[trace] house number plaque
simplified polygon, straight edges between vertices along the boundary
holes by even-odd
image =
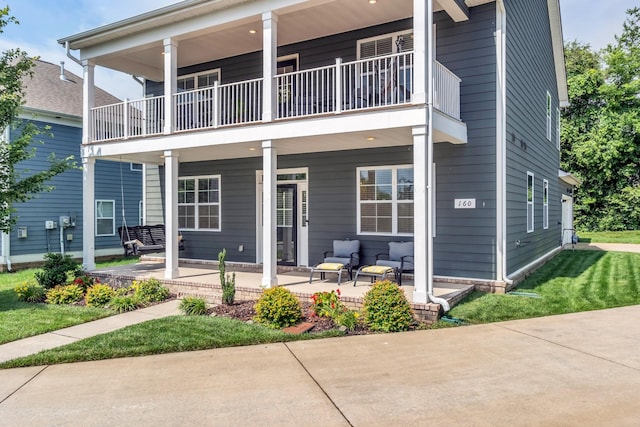
[[[455,209],[475,209],[476,207],[476,199],[455,199],[454,201],[454,205]]]

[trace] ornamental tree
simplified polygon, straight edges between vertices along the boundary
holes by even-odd
[[[62,159],[57,159],[53,153],[49,158],[50,164],[48,169],[32,173],[26,170],[21,170],[16,167],[20,162],[31,158],[35,156],[35,148],[32,143],[33,139],[48,129],[41,129],[32,122],[20,119],[19,115],[25,100],[25,93],[23,83],[24,79],[32,76],[36,57],[31,57],[23,50],[16,48],[0,52],[0,134],[7,135],[6,129],[13,129],[14,138],[10,141],[0,138],[0,232],[10,232],[17,222],[17,217],[13,216],[14,211],[13,204],[26,201],[38,193],[44,191],[50,191],[54,188],[46,183],[49,179],[75,166],[73,155]],[[18,20],[10,14],[9,6],[0,9],[0,34],[4,32],[4,28],[10,24],[19,24]]]

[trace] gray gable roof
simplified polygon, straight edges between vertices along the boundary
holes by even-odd
[[[22,82],[26,93],[24,108],[63,115],[82,117],[83,95],[83,79],[65,69],[64,73],[66,80],[60,78],[60,65],[55,65],[45,61],[37,60],[33,69],[33,77],[25,77]],[[121,100],[96,86],[95,91],[95,106],[103,106],[121,102]]]

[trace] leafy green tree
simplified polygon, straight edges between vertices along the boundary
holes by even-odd
[[[51,155],[49,169],[27,175],[30,171],[22,170],[16,167],[20,162],[35,156],[35,149],[32,145],[33,138],[43,133],[47,129],[40,129],[34,123],[21,121],[18,116],[24,103],[25,93],[23,85],[23,80],[33,75],[33,69],[36,58],[30,56],[23,50],[18,48],[6,50],[0,53],[0,133],[9,128],[15,129],[18,136],[11,141],[0,140],[0,232],[10,232],[17,222],[17,218],[11,214],[14,212],[13,205],[18,202],[23,202],[31,198],[36,194],[43,191],[50,191],[54,188],[45,184],[49,179],[75,166],[72,155],[63,159],[56,159],[55,155]],[[9,6],[0,9],[0,35],[8,24],[19,24],[16,18],[10,15]]]
[[[575,173],[582,179],[582,185],[577,190],[576,211],[576,223],[579,228],[590,230],[615,230],[640,229],[640,213],[637,208],[640,197],[640,7],[628,10],[622,34],[616,37],[616,42],[598,53],[591,50],[590,46],[574,42],[566,43],[565,50],[570,106],[563,113],[562,148],[562,167]]]

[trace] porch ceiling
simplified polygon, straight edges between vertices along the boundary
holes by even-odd
[[[386,147],[395,146],[406,146],[409,151],[413,142],[411,128],[396,128],[362,132],[345,133],[326,136],[315,136],[279,139],[273,142],[277,150],[278,155],[287,155]],[[180,162],[191,162],[243,158],[262,157],[261,140],[239,143],[183,148],[173,151],[178,153]],[[164,164],[163,149],[151,151],[101,156],[100,159],[140,163]],[[84,149],[94,153],[102,151],[98,145],[85,146]],[[114,146],[113,141],[105,145]]]
[[[98,65],[156,81],[163,80],[162,38],[170,36],[179,42],[178,67],[185,67],[218,59],[262,50],[262,29],[261,10],[258,2],[230,2],[226,3],[238,3],[235,8],[246,9],[245,16],[240,12],[233,14],[226,9],[213,11],[216,2],[199,2],[190,9],[171,13],[137,17],[74,36],[58,40],[63,44],[68,40],[72,49],[81,49],[81,59],[93,59]],[[278,16],[278,45],[285,45],[411,17],[413,13],[413,0],[379,0],[373,5],[367,0],[313,0],[288,6],[275,11]],[[217,14],[236,16],[234,20],[215,25]],[[155,26],[162,28],[151,35],[141,33]],[[437,0],[433,2],[435,10],[445,10]],[[452,0],[439,0],[451,8]],[[152,38],[142,42],[146,36]],[[200,15],[195,10],[202,10]]]

